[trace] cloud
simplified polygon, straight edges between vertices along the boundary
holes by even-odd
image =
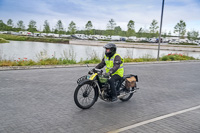
[[[17,23],[18,20],[22,20],[28,25],[29,20],[33,19],[37,22],[38,28],[42,27],[45,20],[49,21],[51,27],[54,28],[58,20],[62,20],[63,23],[66,29],[69,23],[73,20],[79,28],[79,29],[83,29],[87,21],[91,20],[95,28],[101,29],[105,29],[108,22],[112,17],[118,25],[121,26],[123,30],[126,30],[129,20],[134,20],[135,24],[136,32],[141,27],[148,29],[153,19],[155,19],[160,23],[161,9],[162,1],[158,0],[122,1],[124,0],[36,0],[32,1],[22,0],[14,1],[16,0],[1,0],[0,7],[0,14],[5,23],[10,17]],[[163,23],[163,31],[165,30],[169,31],[169,30],[173,31],[174,26],[182,19],[186,22],[188,29],[192,29],[200,30],[200,14],[199,16],[200,8],[199,9],[200,3],[198,0],[166,0],[165,3]]]

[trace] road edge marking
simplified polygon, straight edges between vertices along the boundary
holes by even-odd
[[[200,108],[200,105],[190,108],[179,111],[165,115],[157,117],[152,119],[137,123],[132,125],[117,129],[117,130],[110,131],[107,133],[117,133],[131,129],[144,125],[150,123],[164,119],[170,117],[180,114],[191,111],[195,110]]]

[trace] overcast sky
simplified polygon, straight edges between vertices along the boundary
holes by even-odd
[[[51,28],[54,28],[58,20],[61,20],[63,24],[66,29],[71,21],[75,22],[78,29],[84,29],[86,23],[90,20],[92,23],[95,29],[106,29],[107,22],[112,18],[116,22],[117,26],[120,26],[123,30],[127,30],[127,25],[130,19],[131,20],[135,21],[135,28],[137,32],[140,27],[148,29],[153,19],[157,20],[160,24],[162,0],[0,0],[0,20],[4,20],[2,21],[6,24],[8,19],[13,19],[15,26],[18,20],[22,20],[24,21],[26,28],[30,20],[35,20],[37,23],[37,29],[43,30],[43,25],[45,20],[48,20]],[[200,0],[165,0],[164,14],[163,23],[163,32],[173,32],[174,27],[181,19],[185,21],[187,26],[186,28],[188,32],[192,30],[200,31]]]

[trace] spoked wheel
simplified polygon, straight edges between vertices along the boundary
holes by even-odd
[[[133,93],[130,93],[126,91],[125,85],[125,81],[124,79],[121,85],[120,90],[122,90],[120,94],[121,95],[125,95],[119,99],[122,101],[128,101],[133,95]]]
[[[93,106],[96,101],[98,97],[94,88],[90,83],[86,83],[80,86],[77,86],[77,87],[74,93],[74,100],[77,106],[82,109],[87,109]]]

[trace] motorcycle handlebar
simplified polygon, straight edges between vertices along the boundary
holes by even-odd
[[[96,72],[102,74],[103,72],[104,71],[100,69],[96,69],[95,67],[94,72]]]

